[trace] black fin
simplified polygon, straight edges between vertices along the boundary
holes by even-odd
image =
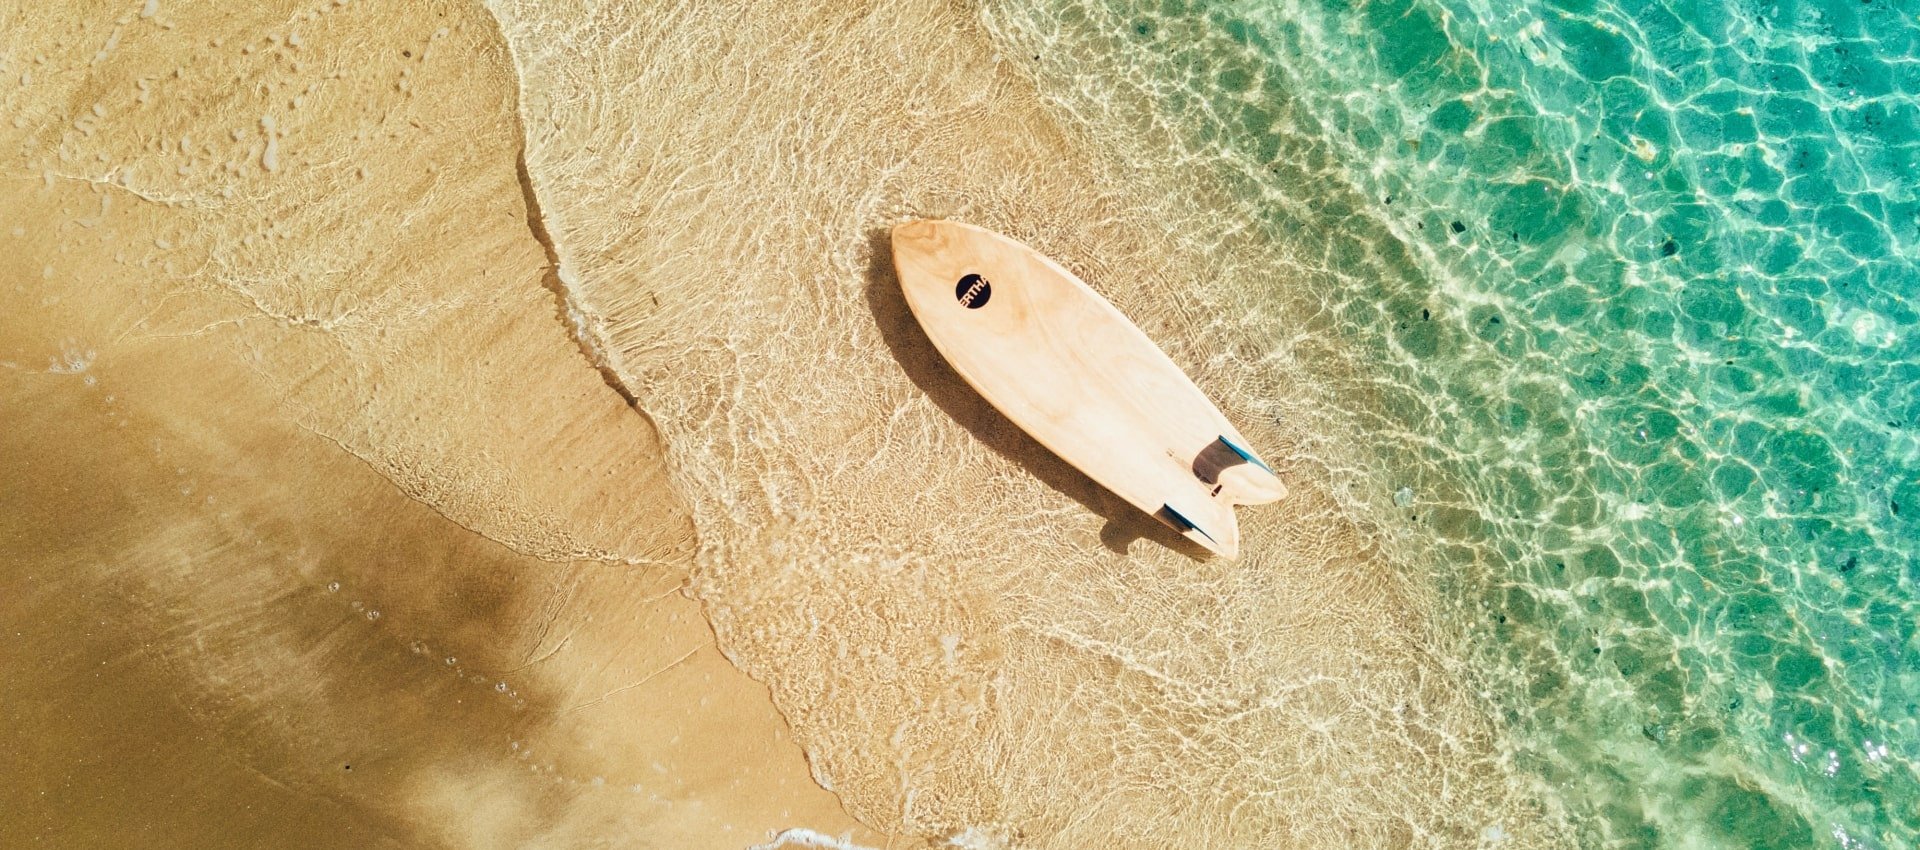
[[[1219,542],[1211,535],[1169,505],[1163,504],[1160,513],[1164,515],[1162,519],[1170,519],[1169,524],[1182,531],[1191,530],[1196,531],[1217,545]]]
[[[1254,464],[1271,474],[1278,475],[1269,466],[1250,450],[1238,444],[1225,435],[1220,435],[1216,439],[1244,460]]]

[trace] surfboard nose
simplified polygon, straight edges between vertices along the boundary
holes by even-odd
[[[891,231],[892,254],[901,287],[915,313],[927,309],[935,309],[947,302],[944,293],[953,288],[968,270],[960,267],[965,261],[954,250],[958,226],[952,222],[933,219],[917,219],[895,225]]]
[[[925,254],[936,240],[939,227],[937,221],[926,219],[917,219],[898,224],[892,228],[891,235],[892,246],[896,256],[904,250]]]

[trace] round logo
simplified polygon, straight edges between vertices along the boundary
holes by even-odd
[[[962,277],[958,282],[955,289],[955,296],[962,306],[971,309],[977,309],[984,306],[991,296],[991,285],[983,276],[971,273]]]

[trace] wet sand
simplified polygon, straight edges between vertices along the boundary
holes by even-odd
[[[1547,843],[1553,831],[1497,755],[1491,712],[1440,655],[1429,590],[1380,548],[1381,533],[1353,509],[1351,459],[1330,439],[1342,404],[1299,351],[1333,344],[1322,305],[1304,304],[1289,280],[1319,269],[1258,239],[1161,131],[1092,125],[1043,97],[1020,49],[1046,50],[1046,35],[1010,31],[1004,4],[677,5],[640,17],[593,3],[493,3],[520,73],[531,180],[589,345],[662,430],[672,479],[688,500],[702,549],[693,584],[731,658],[770,688],[819,774],[863,821],[924,836],[964,836],[979,846],[1445,846],[1476,843],[1489,822],[1523,842]],[[1244,562],[1205,560],[1015,430],[938,361],[902,303],[886,249],[887,228],[913,215],[958,217],[1026,240],[1095,284],[1187,368],[1280,468],[1296,495],[1283,503],[1243,511]],[[1146,163],[1103,141],[1115,133],[1165,143]]]
[[[239,9],[164,5],[150,18],[121,4],[69,4],[5,16],[5,220],[0,222],[0,482],[0,617],[7,625],[0,672],[1,845],[30,846],[752,846],[791,828],[879,843],[815,783],[765,690],[726,662],[695,602],[680,593],[694,547],[687,515],[665,478],[654,428],[606,384],[565,330],[515,169],[520,149],[511,72],[492,20],[474,6],[448,3],[410,14],[363,4]]]
[[[986,10],[951,4],[602,6],[585,3],[440,4],[400,11],[330,2],[252,10],[78,6],[6,14],[7,31],[33,34],[0,61],[7,172],[0,399],[6,419],[4,559],[13,647],[3,671],[10,800],[33,836],[74,844],[147,830],[160,845],[232,839],[320,847],[348,833],[393,845],[737,847],[838,835],[867,847],[1454,846],[1476,842],[1486,814],[1535,817],[1493,746],[1495,722],[1436,646],[1427,591],[1389,559],[1342,489],[1349,462],[1323,436],[1335,401],[1300,363],[1299,349],[1328,344],[1307,318],[1273,333],[1301,264],[1205,212],[1208,188],[1137,169],[1043,97]],[[1245,561],[1213,561],[1041,450],[940,364],[901,302],[884,246],[887,228],[908,215],[960,217],[1025,239],[1095,283],[1187,369],[1277,466],[1295,495],[1243,514]]]

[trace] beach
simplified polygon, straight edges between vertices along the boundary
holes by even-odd
[[[6,846],[340,846],[578,846],[628,834],[673,847],[745,847],[791,828],[878,842],[816,783],[764,689],[726,662],[696,602],[680,594],[696,545],[687,511],[672,493],[653,426],[608,387],[563,328],[516,174],[519,147],[510,61],[485,11],[449,3],[423,16],[362,6],[136,11],[95,4],[8,14],[7,31],[45,38],[8,44],[5,361],[6,651]]]
[[[1465,4],[912,3],[308,2],[233,8],[150,2],[0,8],[0,245],[0,613],[11,645],[0,661],[4,844],[551,847],[840,848],[1810,846],[1892,848],[1911,835],[1914,629],[1912,371],[1912,190],[1884,179],[1913,158],[1911,93],[1893,71],[1790,91],[1780,66],[1826,73],[1808,20],[1532,5],[1501,14]],[[957,219],[1015,237],[1079,275],[1159,344],[1271,463],[1291,495],[1240,511],[1241,560],[1214,559],[1062,462],[992,408],[941,360],[902,300],[887,233],[909,218]],[[1697,47],[1725,86],[1661,58]],[[1831,119],[1823,134],[1791,122],[1785,97]],[[1861,46],[1838,19],[1820,39]]]
[[[904,309],[883,248],[886,228],[906,215],[970,216],[1072,259],[1179,356],[1232,347],[1192,318],[1211,310],[1186,275],[1206,269],[1203,250],[1170,256],[1144,210],[993,48],[973,15],[909,6],[838,13],[694,8],[610,30],[606,10],[449,6],[406,23],[353,4],[267,12],[70,13],[77,36],[10,52],[9,67],[41,78],[13,96],[38,110],[16,132],[15,193],[39,210],[18,220],[12,392],[43,428],[88,428],[61,453],[19,431],[19,479],[68,486],[114,503],[37,514],[14,538],[77,544],[34,551],[23,618],[75,623],[91,606],[57,587],[119,596],[95,648],[152,684],[91,713],[143,715],[142,701],[187,701],[157,734],[231,776],[176,785],[104,766],[100,776],[155,804],[102,810],[144,820],[173,793],[213,802],[258,793],[297,813],[323,788],[367,835],[474,843],[569,840],[617,829],[681,838],[677,846],[745,846],[788,829],[1033,846],[1160,844],[1186,833],[1247,841],[1338,827],[1358,840],[1414,834],[1410,821],[1448,816],[1429,784],[1486,745],[1485,724],[1418,650],[1419,603],[1334,503],[1311,488],[1251,524],[1258,550],[1242,568],[1197,561],[1166,533],[1038,448],[944,371]],[[1284,378],[1225,361],[1195,377],[1227,399],[1277,458],[1305,440],[1233,386]],[[15,685],[98,706],[61,655]],[[62,777],[58,729],[80,748],[103,720],[50,723],[46,782]],[[231,828],[182,813],[182,836]],[[62,824],[67,806],[41,803],[44,830]],[[1132,281],[1103,271],[1140,265],[1162,270]]]

